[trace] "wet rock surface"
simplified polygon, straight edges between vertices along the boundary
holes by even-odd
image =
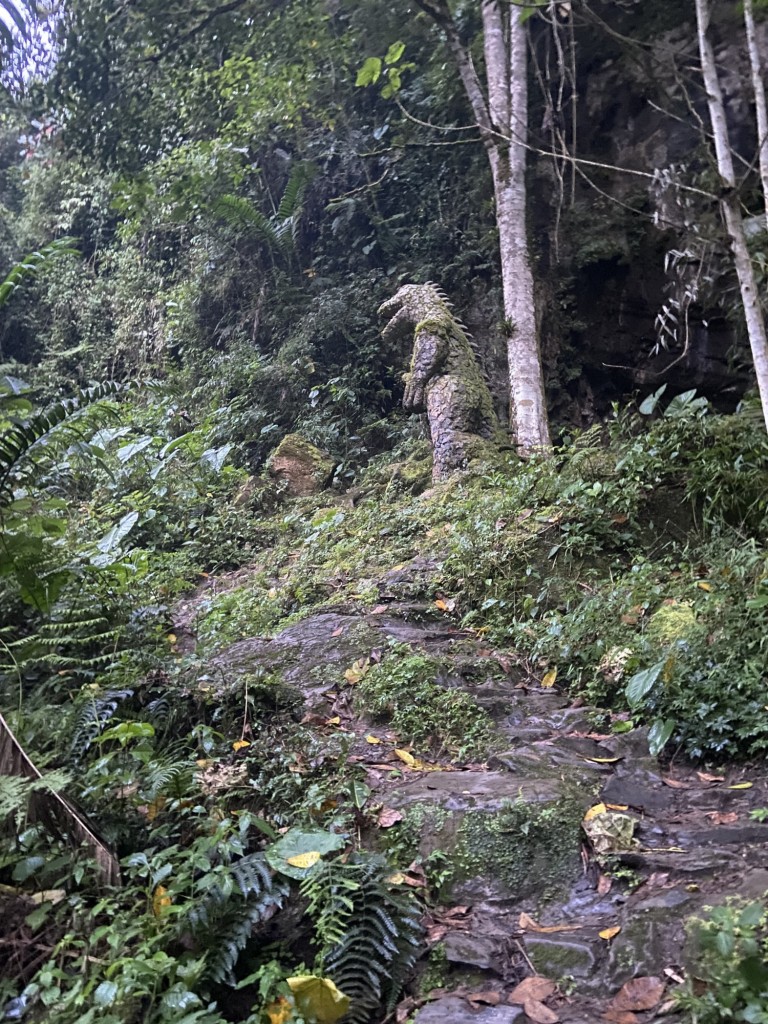
[[[546,1004],[561,1024],[594,1024],[626,981],[685,971],[691,956],[684,923],[732,894],[759,899],[768,889],[768,825],[750,818],[749,810],[768,805],[768,781],[755,772],[707,774],[687,765],[663,766],[650,756],[644,729],[612,736],[595,732],[590,708],[571,706],[565,695],[529,682],[511,652],[488,651],[481,637],[460,628],[428,602],[413,601],[408,595],[413,574],[410,566],[392,571],[377,587],[385,603],[367,611],[343,608],[323,610],[288,626],[272,637],[256,637],[235,643],[212,660],[212,671],[230,675],[268,669],[303,693],[308,714],[340,713],[353,750],[350,759],[364,770],[375,802],[402,818],[400,838],[424,864],[438,863],[443,879],[431,889],[444,907],[466,910],[458,925],[448,924],[437,939],[447,968],[441,992],[415,998],[415,1024],[501,1024],[530,1021],[522,1006],[506,1002],[522,979],[538,975],[560,986]],[[375,658],[391,641],[442,659],[451,669],[434,681],[447,689],[464,689],[491,715],[495,731],[491,751],[483,763],[453,763],[445,752],[429,762],[429,751],[412,751],[418,759],[413,767],[394,757],[399,738],[376,723],[359,719],[343,683],[344,670],[357,659]],[[633,835],[627,847],[598,854],[579,825],[586,810],[601,803],[632,820]],[[498,1005],[472,1001],[471,995],[491,991]],[[684,1018],[667,1012],[664,1021],[679,1024]],[[639,1024],[652,1018],[651,1012],[635,1014]]]

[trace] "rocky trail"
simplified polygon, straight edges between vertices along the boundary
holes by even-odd
[[[304,696],[304,722],[321,736],[343,733],[349,744],[347,763],[370,791],[359,829],[363,844],[396,852],[406,882],[430,897],[424,923],[428,942],[421,980],[390,1019],[421,1024],[560,1024],[683,1022],[670,995],[694,962],[685,920],[735,894],[758,899],[768,888],[768,825],[749,816],[752,810],[768,806],[768,781],[754,769],[741,767],[708,772],[677,760],[664,764],[649,756],[646,730],[606,734],[596,731],[593,711],[533,678],[513,652],[489,650],[480,633],[460,629],[446,609],[400,597],[398,588],[429,568],[419,560],[391,572],[379,584],[380,603],[369,609],[327,606],[272,636],[244,639],[220,651],[205,668],[204,679],[264,671],[275,672]],[[494,733],[491,753],[481,761],[458,761],[447,751],[409,748],[384,722],[369,719],[354,707],[355,686],[393,642],[442,659],[451,669],[437,681],[442,687],[467,691],[492,717]],[[210,585],[180,606],[176,628],[182,653],[194,651],[194,617]]]

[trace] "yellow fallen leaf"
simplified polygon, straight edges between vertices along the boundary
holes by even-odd
[[[605,813],[607,809],[606,803],[599,803],[594,805],[587,810],[582,821],[587,822],[600,815]]]
[[[629,805],[620,805],[608,803],[604,805],[608,810],[620,812],[625,812],[629,809]]]
[[[162,796],[158,796],[155,800],[151,801],[147,806],[146,817],[149,822],[153,822],[164,807],[166,803],[166,798]]]
[[[383,741],[379,738],[371,734],[370,734],[365,737],[367,743],[373,745],[381,745]]]
[[[622,757],[609,757],[605,758],[591,757],[586,757],[585,760],[595,763],[604,763],[609,764],[618,762],[622,760]]]
[[[711,583],[704,581],[700,581],[696,584],[698,588],[706,592],[710,592],[714,589]]]
[[[434,601],[434,604],[437,609],[446,612],[454,612],[456,605],[456,598],[446,600],[444,599],[438,599]]]
[[[250,746],[250,742],[243,739],[232,742],[232,747],[234,751],[238,751],[242,749],[246,748]]]
[[[339,990],[330,979],[312,975],[288,978],[287,983],[293,994],[299,1011],[304,1017],[314,1020],[319,1024],[333,1024],[346,1014],[350,1003],[349,997]]]
[[[199,768],[204,769],[208,767],[214,763],[212,759],[201,758],[196,760],[196,764]]]
[[[369,671],[370,665],[370,658],[366,658],[356,660],[351,667],[344,672],[344,677],[350,685],[355,685],[361,681]]]
[[[170,633],[167,635],[167,639],[170,644],[175,644],[177,641],[177,637],[174,633]]]
[[[599,933],[600,938],[609,941],[613,939],[621,930],[621,926],[614,926],[601,930]]]
[[[337,715],[332,717],[325,720],[325,725],[339,725],[341,721],[340,716]]]
[[[277,590],[275,587],[271,587],[268,591],[268,592],[267,596],[271,599],[273,599],[277,597]]]
[[[408,751],[401,749],[395,749],[394,752],[397,757],[407,765],[410,767],[414,767],[418,761]]]
[[[753,787],[753,783],[748,781],[730,785],[728,788],[732,790],[743,790],[748,789]]]
[[[309,851],[304,853],[294,855],[285,859],[288,864],[294,867],[302,868],[302,869],[311,867],[321,859],[322,854],[317,851]]]
[[[542,934],[548,934],[567,931],[579,930],[582,926],[580,925],[564,925],[544,926],[539,924],[527,914],[524,912],[519,915],[518,923],[519,929],[531,931]]]
[[[391,568],[391,569],[388,571],[393,572],[399,571],[405,568],[406,563],[399,563]]]
[[[405,883],[406,877],[402,872],[395,872],[385,878],[385,881],[390,884],[397,885],[401,885]]]
[[[294,1016],[293,1012],[293,1008],[288,1000],[281,995],[278,999],[268,1004],[264,1009],[269,1024],[288,1024]]]
[[[545,688],[551,688],[554,684],[557,677],[557,666],[545,674],[541,681],[541,686]]]
[[[172,904],[172,899],[168,894],[168,890],[161,885],[158,885],[154,892],[152,900],[152,910],[155,917],[161,917],[168,909]]]

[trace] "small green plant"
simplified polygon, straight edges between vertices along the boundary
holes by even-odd
[[[692,974],[697,981],[689,981],[679,999],[680,1006],[691,1012],[691,1024],[718,1024],[729,1020],[751,1024],[768,1024],[768,916],[764,903],[733,899],[724,905],[708,909],[708,917],[704,919],[695,918],[688,922],[688,929],[697,951],[697,962]]]
[[[364,713],[389,720],[402,739],[439,751],[449,750],[461,757],[472,756],[480,759],[489,746],[491,723],[485,711],[463,690],[449,689],[438,681],[444,667],[440,661],[425,655],[410,653],[410,648],[395,646],[382,661],[369,670],[357,689],[357,707]]]

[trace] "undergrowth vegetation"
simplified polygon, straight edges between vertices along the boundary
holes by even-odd
[[[418,908],[391,863],[361,846],[370,793],[350,760],[350,735],[303,721],[302,683],[349,692],[355,712],[427,758],[480,762],[496,742],[488,712],[452,680],[450,663],[401,641],[377,650],[363,627],[348,639],[369,649],[363,661],[293,664],[289,680],[278,669],[244,667],[227,652],[256,637],[261,645],[315,613],[352,613],[373,622],[395,604],[401,615],[478,638],[532,685],[547,677],[595,706],[609,729],[651,724],[651,746],[710,760],[761,755],[768,746],[764,693],[768,604],[766,448],[749,404],[732,417],[718,416],[694,396],[683,396],[654,417],[620,409],[608,424],[572,438],[551,458],[520,463],[510,457],[422,494],[422,443],[405,440],[396,459],[375,459],[353,493],[337,488],[288,502],[271,481],[236,468],[237,448],[217,434],[220,417],[185,423],[167,388],[138,386],[120,393],[101,388],[41,415],[24,385],[12,377],[4,391],[3,498],[1,689],[3,725],[36,767],[3,776],[0,794],[10,840],[0,866],[20,928],[3,973],[2,992],[37,1019],[63,1024],[85,1021],[223,1022],[221,1005],[242,992],[237,1019],[259,1022],[282,1005],[309,1022],[295,978],[312,977],[352,998],[349,1021],[368,1021],[378,1005],[390,1006],[419,950]],[[71,850],[72,831],[49,828],[39,806],[58,795],[81,806],[120,861],[122,886],[105,890],[86,846]],[[483,841],[466,836],[466,862],[473,865]]]

